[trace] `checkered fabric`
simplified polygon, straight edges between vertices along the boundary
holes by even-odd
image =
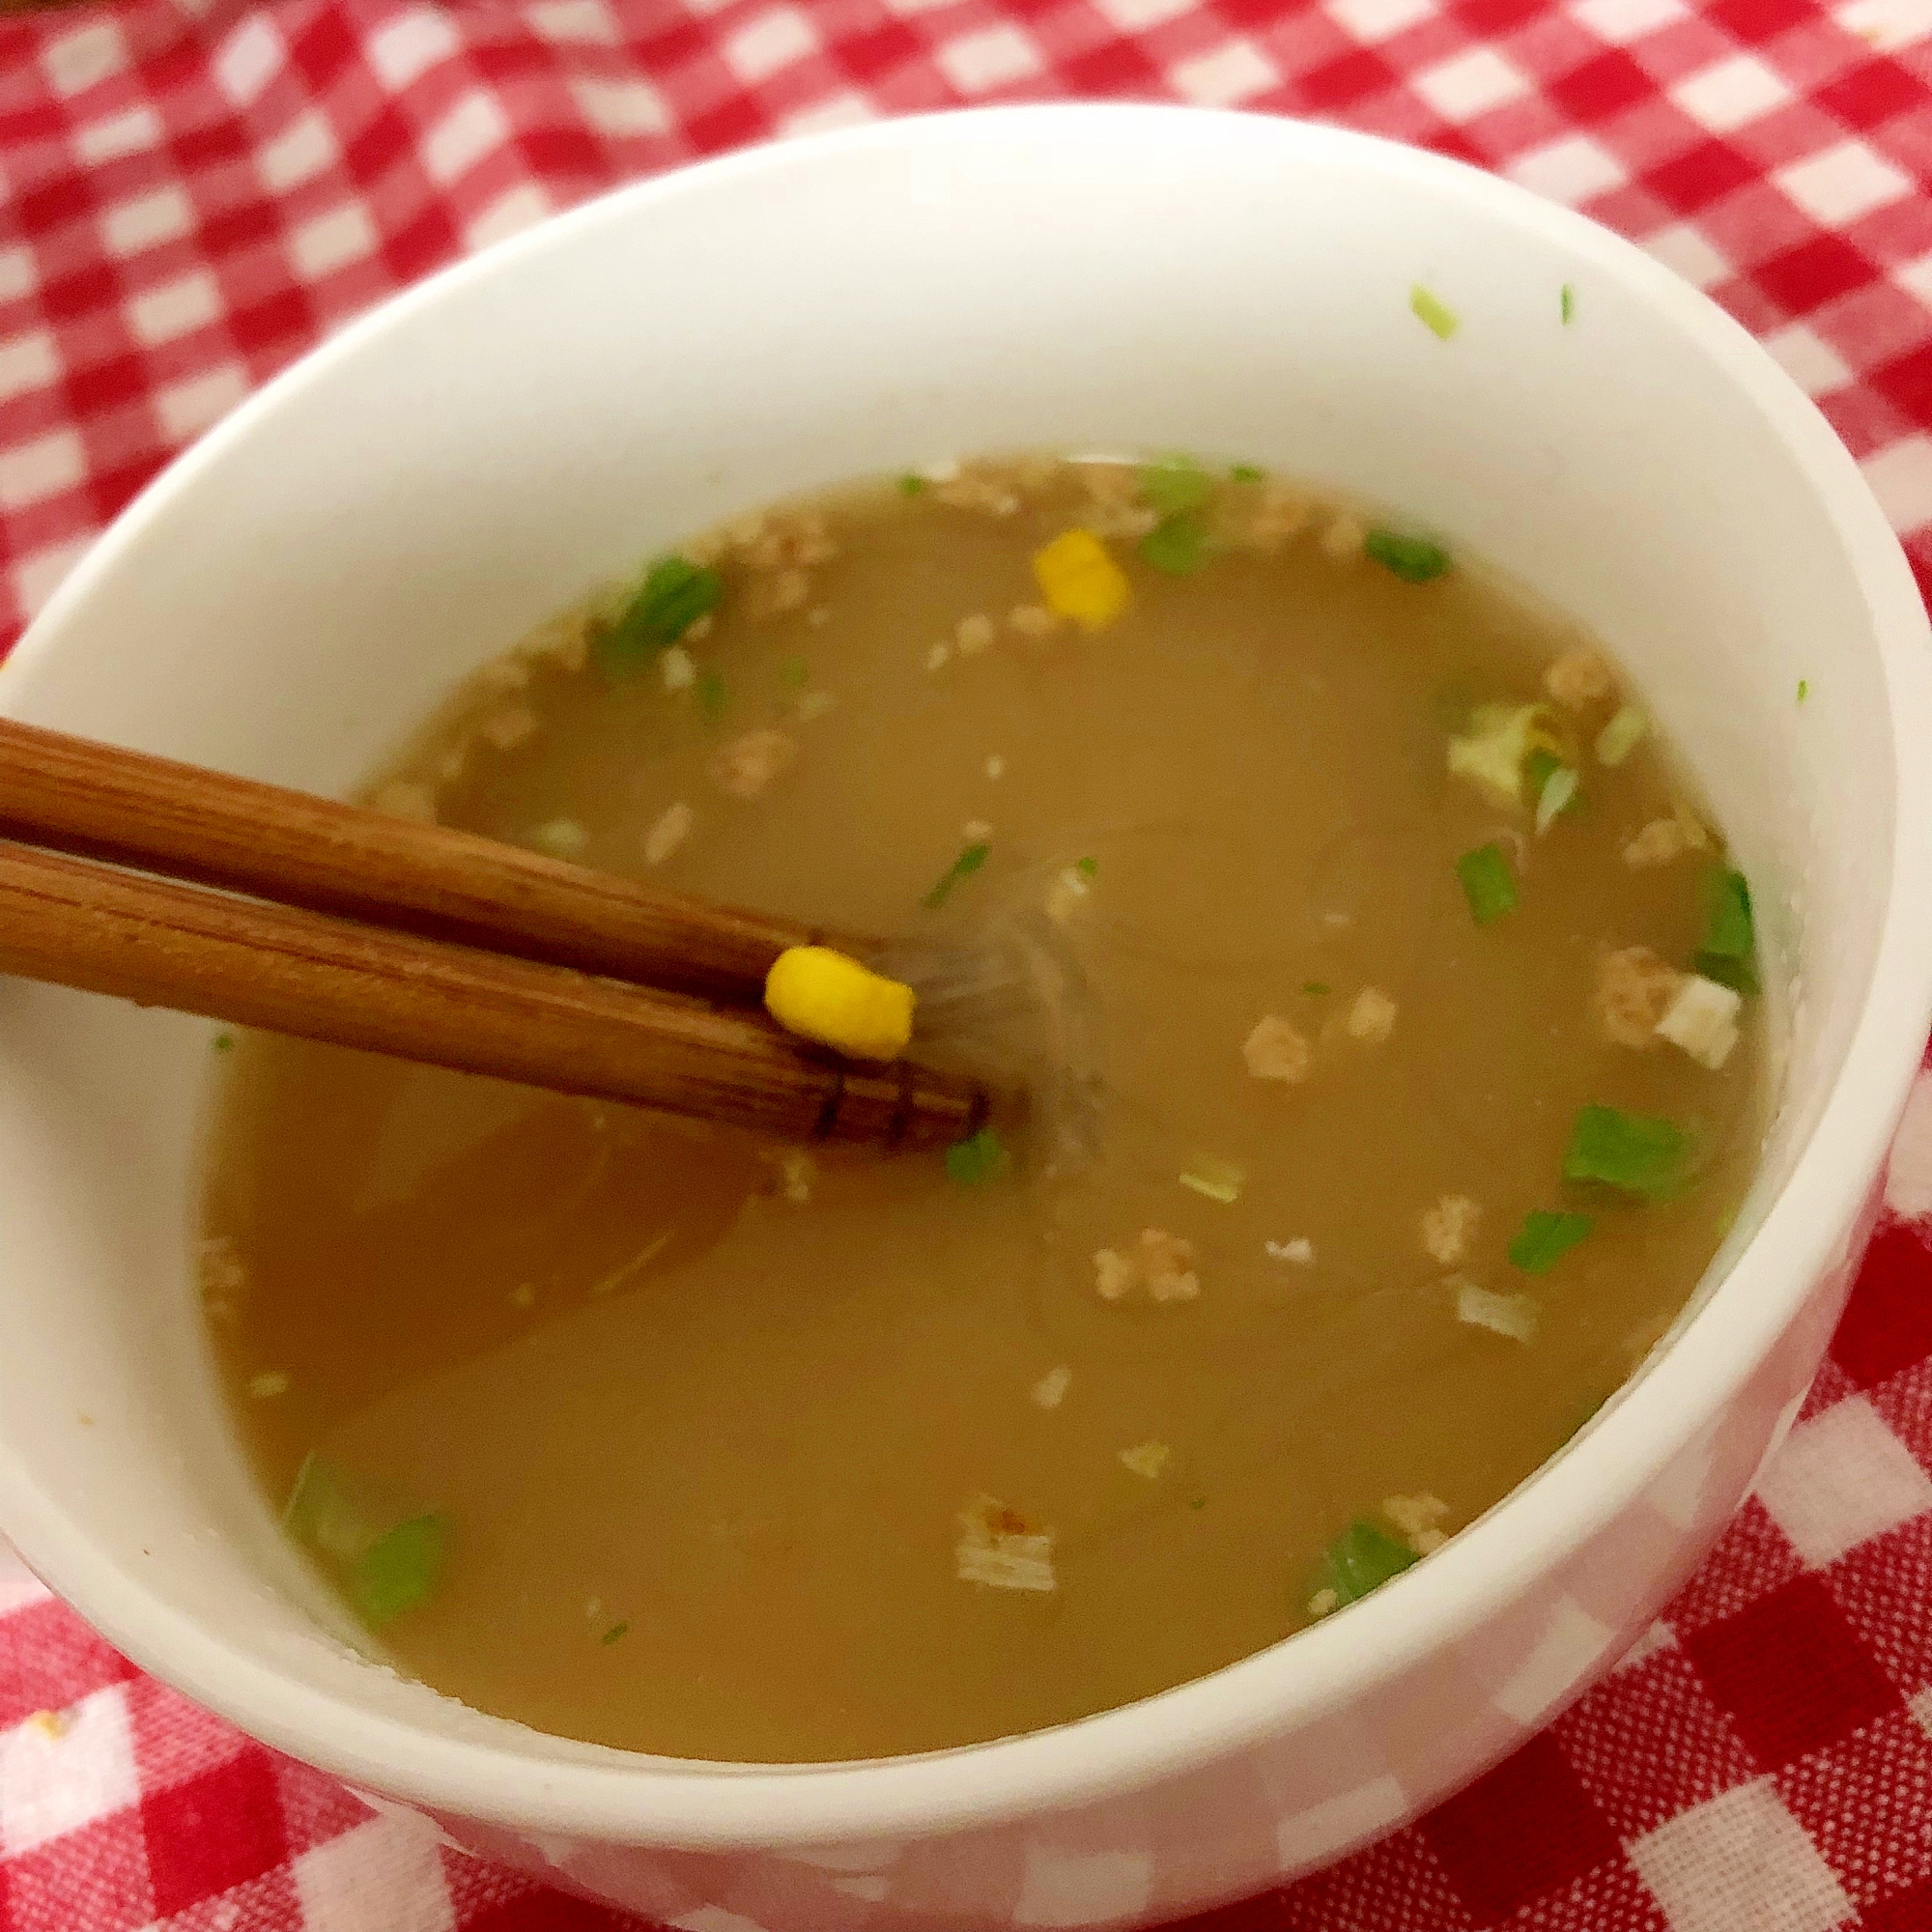
[[[439,264],[620,180],[750,141],[908,110],[1062,94],[1163,97],[1328,117],[1457,154],[1604,218],[1711,294],[1761,337],[1849,442],[1928,582],[1932,528],[1932,0],[472,0],[441,8],[401,0],[129,0],[117,7],[0,20],[0,635],[10,639],[97,532],[166,457],[341,321]],[[1480,1932],[1510,1925],[1558,1932],[1926,1932],[1932,1906],[1932,1072],[1907,1117],[1879,1237],[1807,1410],[1717,1553],[1611,1678],[1523,1750],[1414,1828],[1287,1890],[1194,1921],[1216,1932]],[[637,1923],[453,1855],[408,1815],[372,1812],[321,1776],[277,1759],[140,1674],[0,1557],[0,1932],[583,1932]]]

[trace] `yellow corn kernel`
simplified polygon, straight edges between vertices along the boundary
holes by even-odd
[[[1059,615],[1074,620],[1089,632],[1099,632],[1124,611],[1131,592],[1127,581],[1096,534],[1078,526],[1066,531],[1034,554],[1034,574],[1048,607]]]
[[[855,1058],[887,1061],[902,1055],[911,1037],[916,996],[910,987],[871,971],[856,960],[829,947],[804,946],[785,950],[770,968],[765,984],[765,1005],[772,1015],[784,1029]]]

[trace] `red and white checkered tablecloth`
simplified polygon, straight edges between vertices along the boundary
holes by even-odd
[[[1326,117],[1454,153],[1598,215],[1706,290],[1756,333],[1832,418],[1932,581],[1932,0],[467,0],[440,8],[412,0],[128,0],[89,11],[0,20],[0,636],[10,639],[95,534],[167,456],[342,320],[452,257],[621,180],[756,139],[959,102],[1071,94],[1162,97]],[[1616,1674],[1519,1754],[1416,1827],[1284,1891],[1195,1920],[1196,1932],[1809,1932],[1932,1927],[1932,1076],[1921,1075],[1889,1189],[1889,1215],[1808,1408],[1722,1546]],[[441,1850],[430,1829],[367,1807],[149,1682],[0,1555],[0,1932],[582,1932],[636,1924]]]

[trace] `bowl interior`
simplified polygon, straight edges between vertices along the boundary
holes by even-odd
[[[345,335],[231,419],[156,488],[74,577],[0,679],[0,705],[31,720],[328,793],[355,783],[460,673],[594,581],[664,541],[784,490],[980,449],[1023,446],[1183,448],[1257,461],[1383,501],[1498,564],[1604,636],[1693,764],[1754,883],[1784,1008],[1784,1098],[1760,1179],[1715,1274],[1739,1255],[1807,1145],[1865,1005],[1894,869],[1894,701],[1873,603],[1897,607],[1899,572],[1846,458],[1777,373],[1697,296],[1577,219],[1435,159],[1293,124],[1133,109],[1004,113],[911,125],[763,152],[616,196],[446,276]],[[561,1764],[614,1756],[483,1719],[365,1665],[323,1634],[328,1617],[254,1496],[216,1404],[194,1316],[189,1224],[206,1026],[14,982],[0,987],[0,1219],[8,1230],[0,1404],[0,1507],[32,1559],[135,1654],[296,1748],[363,1770],[322,1707],[400,1720],[427,1752],[469,1740]],[[1461,317],[1445,343],[1409,312],[1419,282]]]

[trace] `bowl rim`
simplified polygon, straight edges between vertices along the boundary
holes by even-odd
[[[506,239],[391,297],[279,374],[156,476],[70,574],[0,671],[2,706],[164,505],[376,337],[472,283],[526,269],[576,238],[728,181],[809,171],[823,161],[1079,128],[1169,143],[1252,141],[1277,156],[1335,164],[1457,198],[1482,217],[1560,246],[1643,300],[1706,357],[1773,429],[1843,547],[1866,604],[1886,692],[1893,821],[1880,935],[1860,1015],[1821,1113],[1763,1223],[1696,1317],[1600,1421],[1431,1560],[1350,1610],[1199,1679],[1053,1729],[902,1758],[790,1766],[710,1764],[587,1747],[526,1748],[510,1720],[475,1717],[471,1735],[446,1736],[284,1676],[264,1658],[242,1653],[95,1548],[0,1439],[0,1510],[28,1564],[136,1663],[289,1756],[432,1808],[507,1827],[699,1849],[802,1849],[829,1841],[928,1834],[1100,1800],[1196,1770],[1285,1728],[1313,1721],[1454,1644],[1560,1563],[1618,1514],[1734,1399],[1822,1275],[1882,1165],[1932,1018],[1932,759],[1906,759],[1901,719],[1932,723],[1932,637],[1909,566],[1860,469],[1816,409],[1754,339],[1705,297],[1609,229],[1467,164],[1369,134],[1276,116],[1162,104],[1051,102],[905,117],[753,147],[623,186]]]

